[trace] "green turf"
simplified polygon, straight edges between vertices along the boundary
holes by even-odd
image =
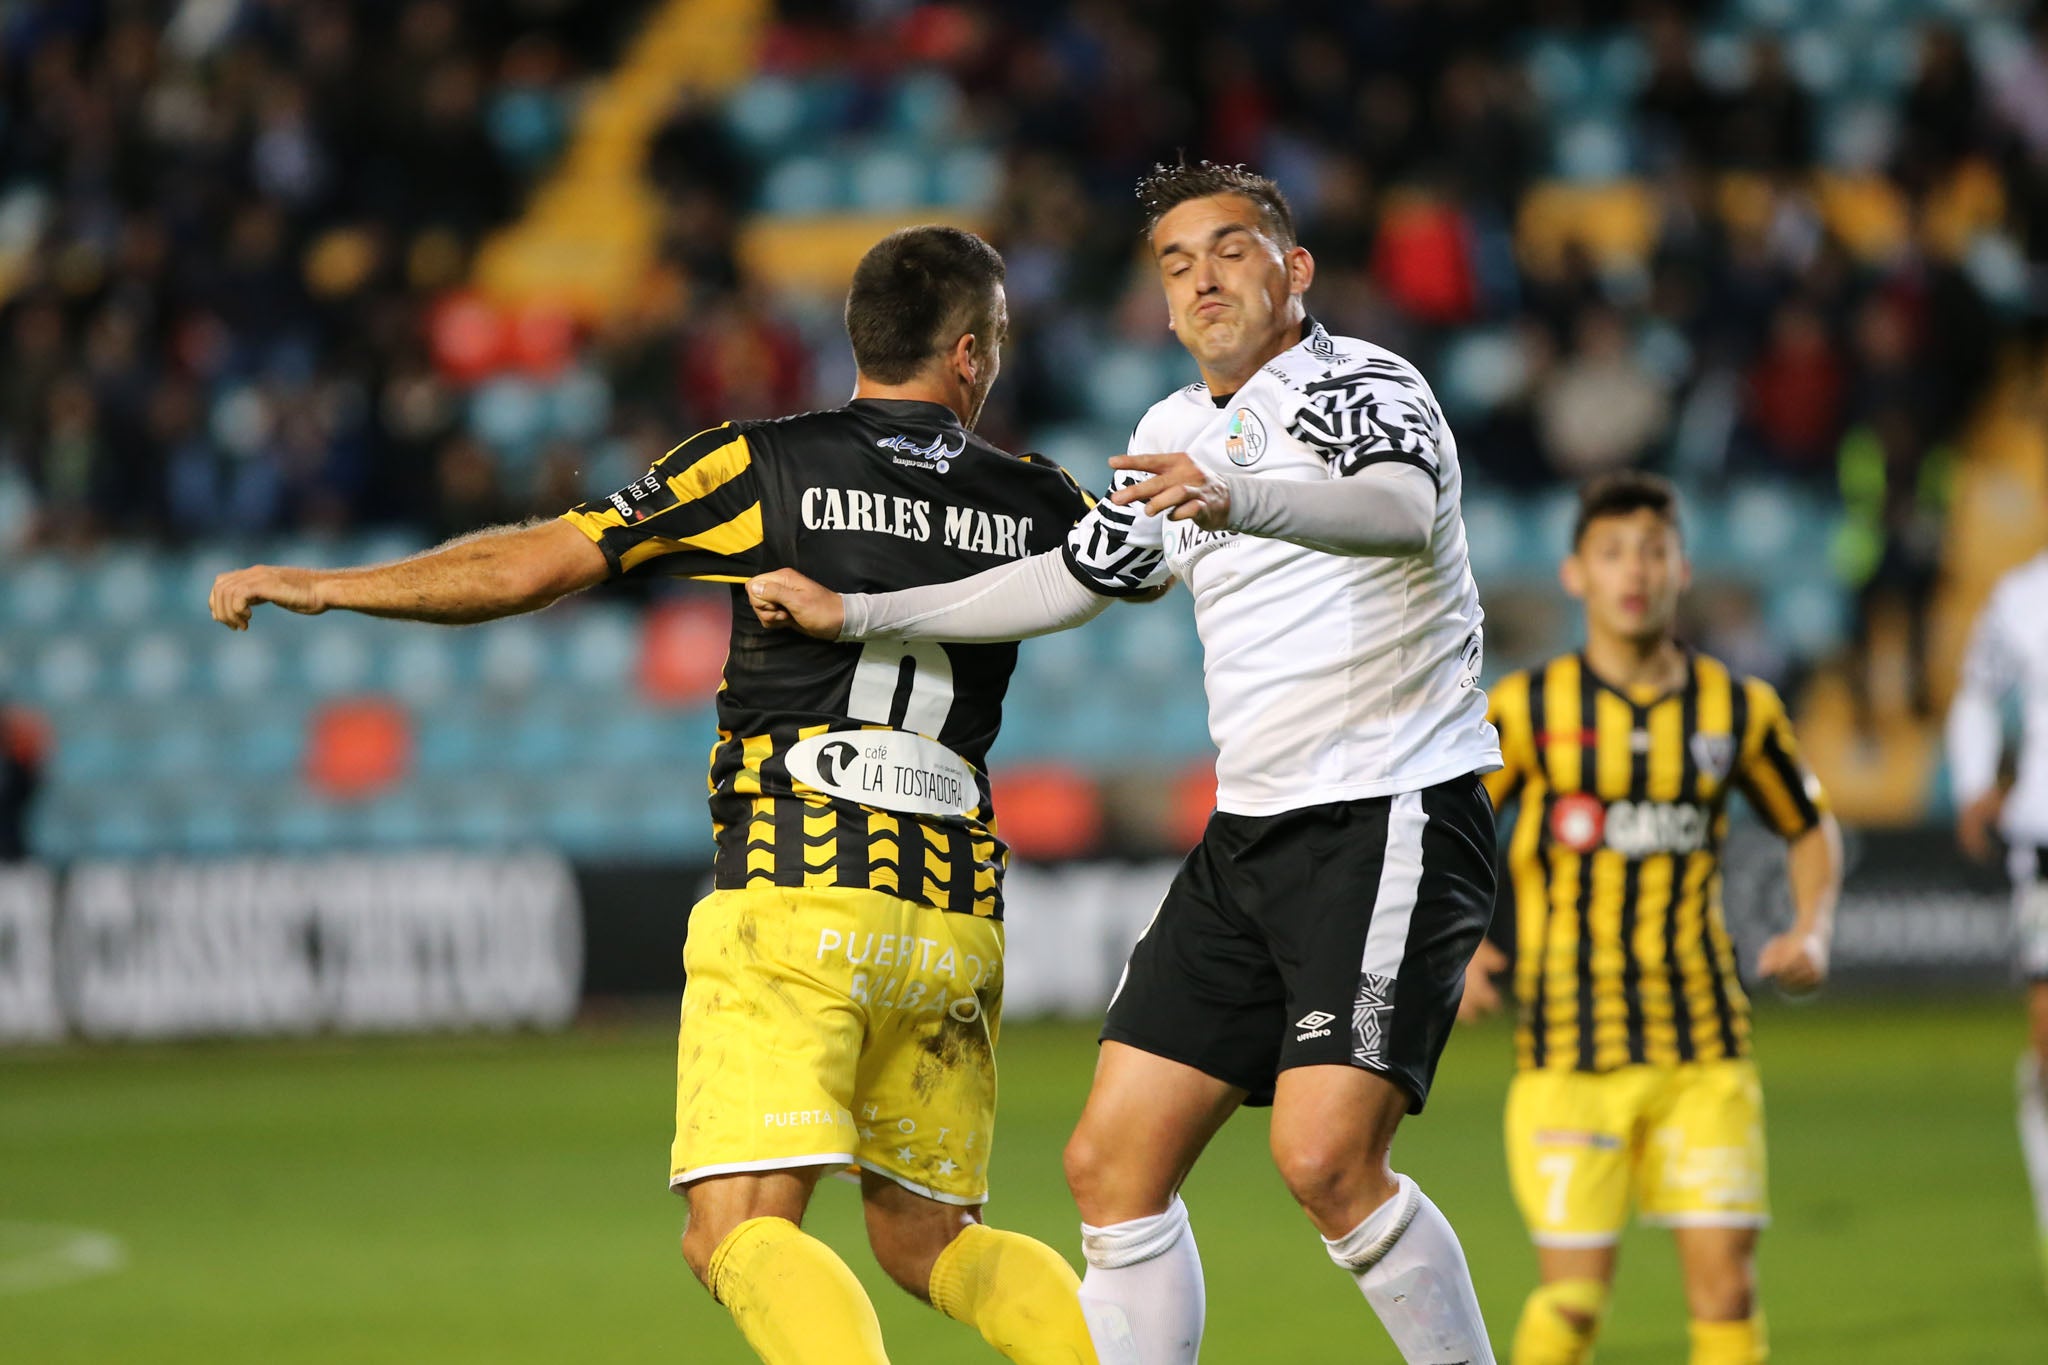
[[[557,1037],[53,1051],[0,1057],[0,1282],[33,1223],[101,1230],[126,1244],[126,1268],[100,1278],[0,1295],[0,1358],[12,1362],[685,1362],[712,1365],[749,1360],[728,1322],[688,1278],[675,1248],[681,1205],[664,1191],[671,1043],[653,1026]],[[1779,1360],[1795,1364],[2048,1361],[2048,1315],[2013,1134],[2009,1077],[2021,1034],[2015,1000],[1835,1004],[1769,1011],[1760,1021],[1778,1222],[1765,1241],[1763,1280]],[[1220,1137],[1188,1191],[1210,1285],[1210,1362],[1394,1361],[1369,1312],[1289,1203],[1264,1154],[1264,1116],[1245,1114]],[[1459,1227],[1502,1349],[1533,1266],[1508,1198],[1498,1138],[1507,1038],[1497,1024],[1454,1042],[1429,1113],[1406,1129],[1397,1153]],[[1015,1026],[1003,1038],[1003,1114],[992,1218],[1074,1251],[1074,1220],[1059,1180],[1058,1151],[1085,1087],[1093,1045],[1081,1027]],[[1682,1361],[1685,1324],[1670,1251],[1655,1233],[1630,1239],[1602,1365]],[[810,1225],[846,1253],[871,1287],[897,1362],[995,1360],[974,1336],[887,1287],[864,1257],[853,1190],[826,1187]]]

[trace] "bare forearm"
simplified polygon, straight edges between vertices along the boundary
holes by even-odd
[[[316,588],[323,606],[376,616],[452,625],[476,623],[534,610],[601,580],[608,571],[601,551],[576,529],[561,522],[536,522],[521,526],[493,528],[468,535],[412,558],[381,565],[321,572],[316,578]]]
[[[1821,823],[1791,843],[1788,853],[1788,875],[1795,912],[1794,932],[1830,939],[1843,876],[1843,848],[1840,827],[1832,815],[1823,815]]]
[[[1960,806],[1968,805],[1995,785],[2003,737],[1998,697],[1981,688],[1973,687],[1967,680],[1952,702],[1946,725],[1946,737],[1955,801]]]

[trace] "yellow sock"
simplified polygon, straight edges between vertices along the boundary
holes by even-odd
[[[1052,1248],[1020,1234],[971,1223],[945,1248],[934,1265],[929,1287],[932,1304],[948,1316],[975,1327],[992,1347],[1017,1365],[1096,1365],[1097,1359],[1078,1300],[1079,1280],[1072,1268]]]
[[[766,1365],[889,1365],[873,1305],[849,1267],[828,1247],[784,1218],[762,1217],[743,1222],[724,1239],[713,1253],[707,1278],[714,1298],[728,1309],[749,1345]]]
[[[1719,1322],[1692,1321],[1691,1326],[1691,1348],[1690,1365],[1760,1365],[1768,1360],[1769,1353],[1763,1315],[1759,1311],[1746,1320]]]
[[[1527,1299],[1513,1342],[1512,1365],[1581,1365],[1590,1360],[1607,1295],[1607,1285],[1595,1279],[1563,1280],[1540,1286]]]

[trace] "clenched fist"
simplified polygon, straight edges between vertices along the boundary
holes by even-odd
[[[218,575],[209,596],[212,618],[231,629],[247,630],[254,607],[267,602],[302,615],[317,615],[327,610],[327,604],[321,597],[317,571],[301,568],[259,565]]]
[[[792,569],[782,569],[754,577],[747,584],[748,599],[762,625],[771,629],[793,628],[813,637],[829,641],[838,639],[844,624],[844,606],[841,596]]]

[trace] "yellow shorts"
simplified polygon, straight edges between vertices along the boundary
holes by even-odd
[[[1558,1247],[1601,1247],[1619,1240],[1632,1200],[1643,1222],[1671,1226],[1761,1227],[1769,1221],[1762,1098],[1755,1064],[1747,1059],[1664,1066],[1637,1065],[1602,1074],[1550,1070],[1524,1071],[1511,1082],[1506,1113],[1507,1150],[1513,1191],[1535,1244]]]
[[[997,921],[942,911],[880,892],[844,888],[716,890],[693,909],[686,944],[671,1187],[714,1175],[815,1165],[859,1166],[934,1200],[965,1206],[985,1203],[996,1092],[993,1050],[999,1028],[1003,929]]]

